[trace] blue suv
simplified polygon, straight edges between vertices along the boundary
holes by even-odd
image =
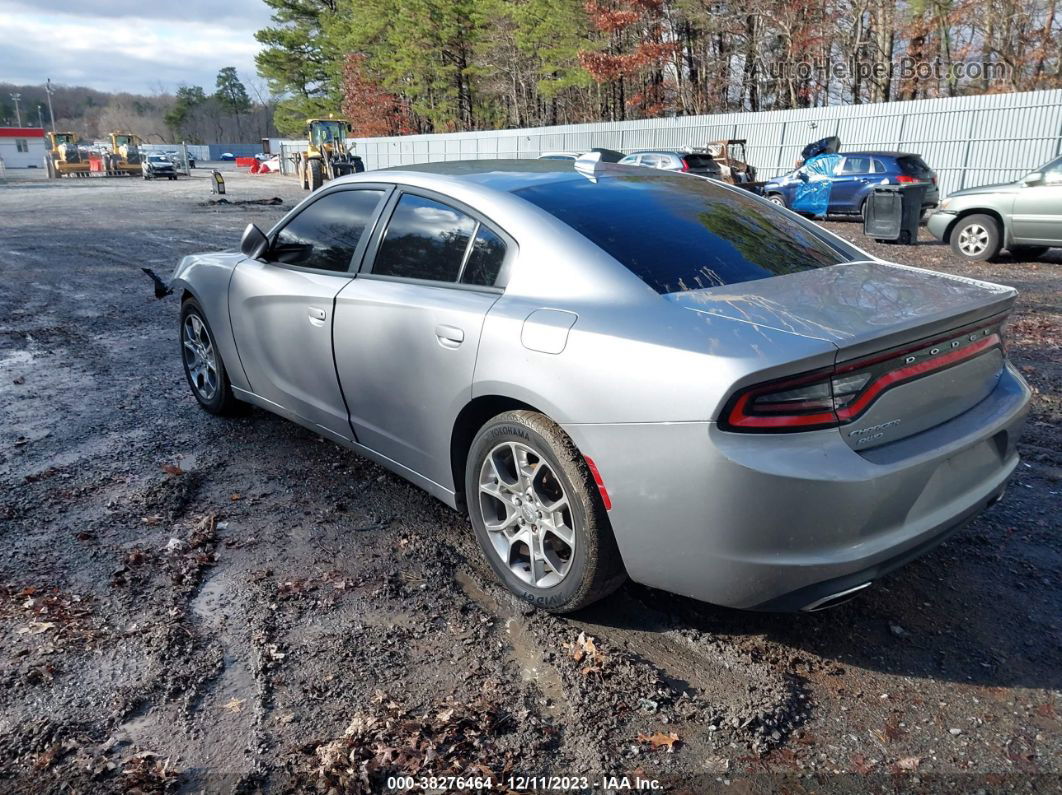
[[[839,160],[832,174],[828,212],[839,214],[862,214],[865,202],[876,184],[927,183],[922,209],[936,207],[939,196],[936,175],[919,155],[899,152],[838,152]],[[774,203],[791,208],[797,188],[805,182],[802,167],[789,173],[769,180],[763,184],[763,195]]]

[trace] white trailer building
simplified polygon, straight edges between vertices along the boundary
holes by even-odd
[[[7,169],[15,168],[44,167],[44,159],[47,148],[44,128],[16,127],[0,127],[0,155]]]

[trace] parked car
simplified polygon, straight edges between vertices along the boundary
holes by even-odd
[[[1042,255],[1049,247],[1062,246],[1062,157],[1058,157],[1014,182],[977,187],[954,192],[941,202],[937,210],[927,221],[928,230],[938,239],[950,245],[955,253],[967,260],[987,260],[997,255],[1003,247],[1016,256],[1033,258]]]
[[[936,175],[919,155],[900,152],[866,151],[839,153],[840,160],[830,179],[831,183],[828,212],[832,214],[863,214],[866,201],[877,184],[925,183],[928,187],[923,201],[924,208],[929,209],[936,206],[939,198]],[[807,170],[803,165],[792,172],[766,181],[763,185],[763,195],[769,200],[781,206],[792,207],[798,186],[806,182]]]
[[[621,164],[642,166],[672,171],[686,172],[707,178],[722,179],[722,169],[710,153],[703,153],[666,150],[637,150],[619,161]]]
[[[220,155],[218,159],[221,161],[233,161],[237,158],[233,153],[225,152]]]
[[[1007,358],[1000,335],[1017,293],[1007,287],[881,262],[821,228],[737,187],[660,170],[604,164],[481,160],[429,164],[341,177],[309,196],[266,233],[249,224],[239,250],[187,256],[178,264],[171,286],[180,298],[181,362],[194,397],[207,412],[226,415],[246,401],[278,414],[382,464],[470,517],[473,531],[496,576],[521,599],[554,611],[574,610],[608,594],[628,577],[646,585],[737,608],[817,609],[847,598],[935,544],[999,499],[1018,460],[1016,445],[1031,393]]]
[[[175,150],[171,150],[164,153],[164,154],[176,167],[181,168],[183,167],[183,161],[182,154]],[[190,151],[188,154],[188,167],[192,169],[196,168],[196,161],[194,156]]]
[[[621,161],[624,157],[624,153],[601,147],[594,147],[588,151],[600,153],[600,161],[605,162],[616,163]],[[582,155],[588,153],[574,152],[545,152],[540,155],[538,159],[543,160],[562,160],[571,161],[579,159]]]
[[[172,180],[177,180],[177,173],[173,163],[169,159],[162,155],[156,154],[150,154],[143,158],[141,164],[143,176],[145,180],[160,178],[166,178]]]

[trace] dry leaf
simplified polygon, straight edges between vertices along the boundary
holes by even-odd
[[[864,755],[860,753],[856,753],[851,756],[850,760],[853,771],[862,775],[867,775],[876,768],[876,764],[866,759]]]
[[[55,628],[56,624],[53,622],[41,622],[33,621],[28,626],[20,628],[17,632],[17,634],[26,634],[37,635]]]
[[[173,464],[166,464],[161,467],[163,472],[172,476],[178,476],[183,475],[184,471],[180,466]]]
[[[231,713],[238,713],[242,711],[242,706],[245,700],[246,699],[237,699],[234,697],[224,704],[222,708]]]
[[[895,763],[895,767],[900,770],[909,771],[915,770],[919,767],[920,761],[920,757],[906,757],[900,759]]]
[[[238,493],[234,493],[230,495],[230,501],[232,502],[236,502],[240,500],[242,496]]]
[[[667,733],[657,732],[651,735],[640,734],[635,738],[637,742],[644,744],[650,745],[654,751],[662,747],[666,747],[669,753],[673,751],[676,743],[680,743],[680,739],[678,734],[673,732]]]
[[[593,638],[588,636],[581,631],[575,642],[565,645],[575,663],[587,663],[579,672],[584,675],[601,671],[607,660],[607,655],[597,648]]]

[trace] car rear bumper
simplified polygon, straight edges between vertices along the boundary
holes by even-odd
[[[679,423],[565,426],[580,449],[595,460],[613,504],[610,517],[627,571],[634,581],[716,604],[745,609],[793,610],[812,609],[843,590],[858,588],[928,549],[998,499],[1017,463],[1016,442],[1027,412],[1030,390],[1009,364],[992,393],[973,408],[933,429],[872,450],[855,452],[834,429],[782,435],[733,434],[721,430],[713,423]]]

